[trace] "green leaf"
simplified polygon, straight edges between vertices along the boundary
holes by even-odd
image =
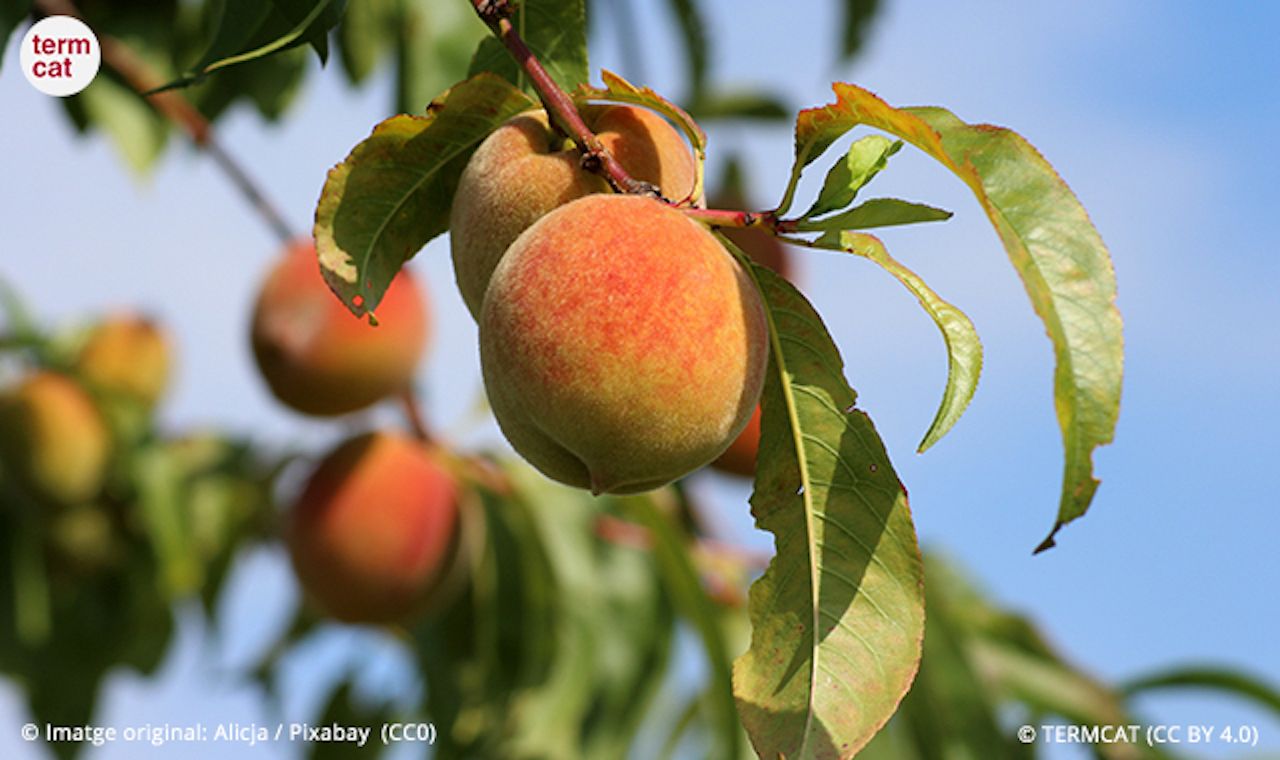
[[[665,672],[674,621],[654,555],[643,549],[610,544],[597,535],[596,524],[614,500],[596,500],[579,490],[553,484],[523,464],[508,469],[536,528],[536,536],[555,570],[556,592],[551,598],[552,615],[557,624],[556,639],[545,688],[533,688],[521,698],[518,714],[522,725],[513,745],[525,749],[521,757],[623,757]],[[566,751],[549,752],[543,736],[555,729]]]
[[[270,0],[276,10],[282,17],[295,26],[304,26],[299,39],[314,49],[322,65],[327,64],[329,32],[342,20],[347,0]]]
[[[879,135],[871,135],[855,141],[846,154],[828,173],[818,197],[810,209],[803,214],[802,218],[807,219],[847,207],[855,198],[859,190],[874,178],[887,164],[888,158],[902,148],[902,141],[891,141]]]
[[[1130,681],[1122,686],[1122,691],[1130,697],[1151,691],[1182,688],[1214,690],[1249,700],[1280,715],[1280,691],[1269,684],[1248,674],[1226,668],[1210,667],[1181,667],[1155,673]]]
[[[696,0],[668,0],[671,11],[675,17],[684,46],[684,53],[686,64],[686,76],[690,87],[689,100],[697,102],[706,94],[708,43],[704,24]]]
[[[850,84],[835,83],[836,103],[800,112],[795,138],[796,159],[784,204],[789,205],[800,171],[847,131],[863,124],[894,134],[928,153],[956,174],[970,187],[990,218],[1053,343],[1056,362],[1054,389],[1055,405],[1064,441],[1065,467],[1057,520],[1037,552],[1052,547],[1058,529],[1085,513],[1099,484],[1093,476],[1092,451],[1112,440],[1119,411],[1123,358],[1122,322],[1115,305],[1116,285],[1109,253],[1078,200],[1045,159],[1021,137],[1010,130],[989,125],[969,125],[941,108],[894,109],[866,90]]]
[[[259,0],[211,0],[209,7],[213,33],[207,49],[193,68],[194,71],[202,71],[217,61],[234,55],[248,48],[272,11],[272,4]]]
[[[314,232],[322,271],[331,288],[357,317],[375,309],[399,268],[433,237],[447,231],[450,208],[459,177],[476,145],[495,128],[513,116],[536,105],[530,98],[493,74],[482,74],[458,84],[429,105],[426,116],[397,115],[376,125],[372,135],[357,145],[345,160],[329,171],[316,211]]]
[[[5,569],[12,573],[14,592],[14,624],[17,640],[28,646],[39,646],[45,643],[50,635],[51,621],[49,580],[38,521],[35,517],[39,505],[20,503],[21,497],[15,493],[3,493],[6,508],[21,504],[15,520],[18,524],[11,534],[13,566]]]
[[[0,276],[0,320],[0,337],[0,348],[8,347],[11,341],[13,345],[24,345],[40,341],[40,329],[25,301],[17,290],[8,280]]]
[[[301,44],[312,43],[323,61],[327,54],[327,33],[341,13],[342,0],[316,0],[313,6],[309,0],[288,0],[288,5],[280,5],[285,0],[277,0],[269,5],[258,0],[221,0],[214,38],[200,63],[187,75],[155,89],[148,94],[195,84],[211,73],[235,65],[263,58]],[[292,13],[306,11],[299,18],[291,18]]]
[[[0,68],[1,70],[8,41],[17,27],[29,16],[32,4],[31,0],[0,0]]]
[[[339,46],[339,59],[350,83],[360,84],[371,74],[390,45],[400,4],[399,0],[364,0],[353,4],[347,10],[337,30],[337,38]]]
[[[1065,661],[1045,639],[1033,623],[1024,617],[996,606],[952,565],[931,553],[926,564],[931,587],[939,599],[945,599],[951,626],[964,641],[972,667],[987,689],[999,699],[1019,702],[1034,711],[1062,717],[1080,725],[1120,725],[1132,722],[1117,693]]]
[[[942,402],[917,451],[922,453],[943,437],[961,417],[975,393],[983,362],[982,347],[975,328],[968,316],[940,297],[916,274],[890,256],[880,240],[868,234],[844,231],[827,233],[813,244],[820,247],[842,250],[874,261],[908,288],[935,322],[942,333],[948,355],[948,377]]]
[[[482,487],[483,509],[479,516],[483,538],[467,551],[473,559],[466,595],[426,626],[419,637],[420,661],[428,682],[428,712],[440,728],[440,757],[568,758],[624,756],[667,669],[674,619],[651,551],[606,542],[594,528],[611,503],[549,481],[521,462],[501,462],[505,487],[498,492]]]
[[[1060,716],[1080,725],[1123,725],[1129,720],[1117,696],[1103,685],[1057,658],[1023,650],[1006,642],[977,637],[970,645],[971,653],[978,668],[985,678],[998,685],[1000,691],[1036,710]]]
[[[701,121],[714,120],[739,120],[780,121],[790,118],[791,112],[781,100],[772,94],[752,91],[739,92],[713,93],[699,98],[688,105],[687,110],[692,116]]]
[[[76,96],[86,116],[93,124],[105,130],[130,169],[140,176],[148,172],[163,151],[168,135],[168,123],[145,101],[137,96],[135,92],[108,76],[99,76],[93,83]]]
[[[865,40],[868,27],[878,11],[879,0],[843,0],[844,16],[841,28],[840,55],[841,60],[847,62],[859,53]]]
[[[758,527],[775,534],[776,556],[750,592],[751,645],[734,664],[734,686],[742,720],[760,757],[803,759],[852,757],[888,721],[914,678],[920,658],[924,623],[923,568],[905,492],[869,417],[855,407],[855,394],[843,377],[841,356],[815,311],[789,283],[763,267],[750,266],[765,299],[771,335],[771,360],[762,400],[762,434],[752,509]]]
[[[817,220],[800,220],[795,225],[795,230],[799,232],[852,230],[948,220],[953,216],[952,212],[927,205],[890,198],[875,198],[867,201],[849,210]]]
[[[658,756],[660,760],[672,760],[681,740],[695,724],[702,705],[703,695],[699,694],[688,699],[684,708],[680,711],[679,716],[675,722],[670,728],[668,735],[663,744]]]
[[[208,78],[187,90],[186,94],[209,120],[216,119],[240,99],[249,99],[264,118],[275,122],[281,118],[300,93],[307,69],[307,58],[304,49],[294,48],[271,56],[251,61],[219,72],[218,76]]]
[[[397,719],[389,704],[375,702],[356,693],[352,680],[348,679],[340,683],[331,693],[321,713],[315,723],[324,726],[341,726],[353,728],[366,729],[370,732],[370,741],[364,746],[354,742],[342,741],[318,741],[305,743],[307,755],[311,760],[362,760],[386,756],[386,749],[378,750],[380,732],[383,726]]]
[[[518,0],[511,19],[514,27],[554,80],[565,90],[571,90],[589,80],[586,17],[584,0]],[[467,76],[488,72],[497,74],[518,87],[533,93],[525,75],[506,48],[498,39],[491,36],[482,40],[475,52]]]
[[[980,678],[970,658],[968,638],[971,634],[955,616],[955,606],[964,601],[946,596],[944,584],[934,583],[934,564],[929,557],[926,566],[930,582],[926,590],[927,624],[920,673],[894,721],[902,723],[916,749],[912,754],[922,758],[981,758],[985,760],[1025,760],[1034,756],[1034,747],[1015,741],[1013,733],[1001,726],[997,716],[1000,697]]]
[[[171,452],[155,446],[142,449],[135,456],[136,480],[141,521],[160,568],[157,588],[172,599],[197,591],[203,579],[203,571],[190,528],[182,479],[184,474]]]
[[[394,30],[396,49],[396,110],[403,113],[418,113],[437,95],[465,77],[477,44],[489,35],[489,31],[476,15],[469,3],[432,0],[395,0],[397,5]]]

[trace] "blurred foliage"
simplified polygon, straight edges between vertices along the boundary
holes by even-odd
[[[431,723],[437,758],[551,758],[622,757],[647,740],[657,755],[742,759],[751,755],[727,687],[731,658],[747,645],[746,586],[761,569],[758,558],[709,541],[699,528],[699,508],[680,484],[648,494],[599,498],[547,481],[523,463],[480,453],[466,457],[467,500],[456,566],[433,610],[408,626],[381,629],[408,652],[421,679],[415,704],[392,703],[360,693],[350,672],[322,702],[313,722],[380,729],[386,722]],[[292,499],[276,482],[289,457],[213,432],[167,435],[148,414],[101,394],[95,398],[111,425],[115,452],[108,482],[91,502],[70,507],[42,504],[0,473],[0,671],[23,689],[34,720],[60,725],[92,725],[102,680],[118,668],[151,674],[172,642],[175,604],[195,598],[211,620],[230,564],[239,552],[277,535],[278,502]],[[944,760],[957,757],[1028,760],[1044,746],[1017,742],[1016,726],[1062,723],[1091,726],[1142,723],[1133,699],[1155,688],[1211,688],[1280,712],[1280,694],[1249,675],[1205,667],[1154,674],[1120,687],[1101,682],[1061,657],[1031,621],[995,603],[935,554],[926,560],[928,620],[921,671],[896,716],[858,757],[892,760]],[[0,287],[0,392],[36,367],[74,376],[75,359],[87,331],[78,327],[45,332],[10,289]],[[278,699],[289,685],[282,663],[332,624],[305,607],[262,657],[228,678],[251,677]],[[313,758],[368,757],[382,750],[339,742],[306,744]],[[1172,753],[1114,743],[1093,748],[1099,758],[1174,758]],[[77,744],[50,745],[59,757],[75,757]],[[678,658],[675,642],[682,637],[697,643]],[[690,668],[709,674],[703,679],[689,678]]]
[[[132,398],[109,395],[77,375],[76,358],[87,332],[77,328],[46,332],[35,325],[12,290],[4,289],[4,320],[0,322],[0,369],[14,381],[38,369],[63,374],[89,393],[110,430],[111,457],[103,486],[83,504],[46,504],[0,466],[0,671],[22,686],[35,721],[63,725],[89,725],[102,681],[114,668],[130,668],[144,675],[153,672],[172,640],[175,602],[195,598],[210,615],[232,559],[249,543],[271,539],[275,535],[272,490],[276,468],[270,457],[243,442],[214,433],[164,434],[156,428],[153,414]],[[62,758],[74,755],[76,746],[62,743],[51,747]]]

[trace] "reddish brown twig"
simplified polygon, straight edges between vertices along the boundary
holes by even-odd
[[[184,131],[196,147],[208,153],[283,244],[289,242],[295,235],[284,218],[240,164],[218,141],[208,121],[180,92],[172,90],[145,95],[165,83],[127,44],[108,34],[99,34],[102,61],[161,114]],[[83,15],[72,0],[35,0],[34,9],[38,15],[65,15],[83,19]]]
[[[659,189],[653,185],[633,178],[601,143],[582,118],[569,95],[557,84],[529,48],[511,23],[511,8],[508,0],[472,0],[473,7],[498,40],[502,42],[517,63],[530,78],[545,108],[558,127],[564,130],[581,152],[583,169],[602,175],[617,192],[661,197]]]
[[[411,387],[400,393],[400,399],[408,424],[414,435],[419,441],[425,444],[430,444],[435,441],[425,421],[416,392]]]

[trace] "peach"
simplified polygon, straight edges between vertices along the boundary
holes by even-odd
[[[378,326],[352,315],[330,290],[321,275],[312,240],[306,239],[294,242],[271,270],[257,298],[252,321],[251,343],[259,370],[276,398],[296,411],[315,416],[333,416],[356,411],[409,387],[417,364],[425,350],[430,328],[426,298],[408,271],[403,269],[393,280],[377,310]]]
[[[792,266],[788,250],[777,237],[761,230],[752,228],[738,229],[726,228],[719,231],[754,261],[787,278],[792,276]],[[720,457],[712,462],[712,467],[726,473],[748,477],[754,475],[760,436],[761,409],[757,408],[745,428]],[[732,189],[738,182],[732,174],[738,170],[731,165],[729,178],[725,183],[731,188],[712,200],[711,205],[716,208],[742,209],[748,206],[741,193]]]
[[[724,229],[724,234],[755,261],[786,277],[792,273],[788,252],[783,244],[774,236],[756,229]],[[748,477],[754,475],[760,436],[760,411],[758,407],[745,428],[724,453],[712,463],[712,467],[727,473]]]
[[[443,461],[441,453],[395,433],[367,433],[348,440],[324,458],[311,476],[288,517],[286,539],[295,571],[309,598],[330,615],[345,622],[386,623],[404,620],[425,606],[453,563],[459,519],[457,482]]]
[[[551,212],[522,233],[496,268],[480,314],[480,342],[483,377],[492,408],[506,437],[520,454],[550,478],[598,492],[627,493],[656,488],[714,460],[743,429],[758,401],[767,359],[767,327],[761,300],[749,276],[705,227],[655,199],[624,195],[588,195]]]
[[[604,179],[581,168],[580,156],[573,144],[549,126],[545,111],[533,111],[520,115],[495,130],[473,154],[459,181],[451,211],[450,228],[452,257],[459,290],[472,316],[478,318],[485,291],[495,266],[517,236],[541,217],[565,203],[588,194],[609,192]],[[648,109],[622,105],[595,105],[582,108],[583,119],[631,176],[658,186],[665,197],[679,202],[693,192],[696,164],[682,136],[664,119]]]
[[[40,371],[31,375],[0,398],[0,457],[5,473],[33,497],[56,505],[67,506],[85,502],[95,497],[102,488],[106,475],[110,450],[110,433],[102,416],[88,393],[71,378],[49,371]]]
[[[711,463],[712,467],[725,473],[747,477],[754,476],[761,432],[761,408],[757,406],[746,426],[739,435],[720,456]]]
[[[76,369],[82,378],[92,386],[113,395],[131,399],[148,408],[154,406],[168,384],[170,364],[169,346],[165,336],[155,323],[141,316],[132,314],[120,314],[106,318],[94,328],[76,360]]]

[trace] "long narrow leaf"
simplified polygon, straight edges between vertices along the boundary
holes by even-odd
[[[734,686],[742,722],[761,757],[803,760],[852,757],[889,719],[914,678],[920,659],[924,620],[923,570],[906,496],[870,419],[855,407],[855,394],[843,377],[841,356],[815,311],[791,285],[765,268],[751,265],[767,305],[772,353],[763,397],[762,438],[752,509],[757,525],[775,535],[776,557],[750,591],[751,646],[734,664]]]
[[[1202,667],[1198,668],[1180,668],[1151,674],[1125,684],[1121,689],[1130,696],[1156,690],[1175,689],[1206,689],[1234,695],[1254,702],[1280,715],[1280,691],[1266,682],[1244,673],[1224,668]]]
[[[802,111],[797,120],[793,182],[784,201],[789,204],[798,173],[842,135],[859,125],[867,125],[901,137],[941,162],[969,185],[992,221],[1052,341],[1055,354],[1055,406],[1065,446],[1064,477],[1057,516],[1051,531],[1036,551],[1052,548],[1057,530],[1086,511],[1099,484],[1093,475],[1092,451],[1112,440],[1119,410],[1123,357],[1121,318],[1115,305],[1116,285],[1108,250],[1076,197],[1048,163],[1029,143],[1012,131],[989,125],[969,125],[941,108],[895,109],[864,89],[848,84],[836,83],[836,103]]]
[[[657,509],[650,498],[633,496],[619,500],[633,519],[647,528],[654,541],[654,553],[663,576],[664,584],[678,612],[692,624],[702,640],[711,672],[708,685],[707,704],[719,741],[720,756],[730,760],[736,760],[740,753],[738,744],[740,733],[731,685],[731,662],[714,604],[707,596],[691,560],[686,546],[678,537],[666,518]]]
[[[983,362],[982,346],[973,323],[962,311],[940,297],[915,273],[891,257],[880,240],[868,234],[844,231],[828,233],[817,240],[814,245],[845,251],[874,261],[908,288],[937,325],[943,336],[948,356],[948,376],[943,398],[930,426],[918,447],[922,453],[943,437],[960,418],[975,393]]]

